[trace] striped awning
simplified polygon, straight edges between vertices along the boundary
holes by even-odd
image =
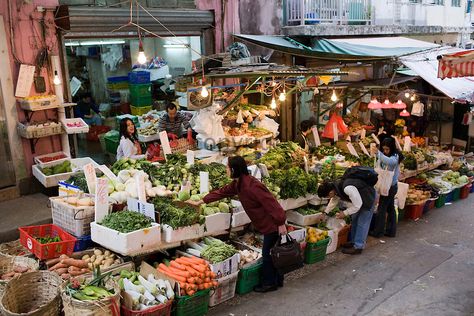
[[[466,77],[474,76],[474,50],[468,50],[445,55],[441,56],[438,56],[439,61],[438,70],[438,78],[445,79],[445,78]]]

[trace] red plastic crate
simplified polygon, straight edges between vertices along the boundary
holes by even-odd
[[[20,243],[37,257],[41,260],[56,258],[63,254],[70,255],[73,253],[76,241],[76,238],[64,231],[59,227],[53,224],[48,224],[46,225],[19,227],[20,235]],[[59,236],[63,241],[46,244],[39,243],[35,238],[48,236],[54,237]]]
[[[469,195],[471,190],[472,184],[469,184],[461,188],[460,197],[461,199],[465,199],[468,198]]]
[[[405,208],[405,218],[408,219],[417,220],[415,219],[421,218],[425,204],[424,202],[423,204],[415,205],[407,205]]]
[[[173,301],[171,300],[164,304],[158,305],[154,307],[152,307],[144,311],[134,311],[129,309],[125,306],[122,303],[121,308],[121,315],[124,316],[170,316]]]

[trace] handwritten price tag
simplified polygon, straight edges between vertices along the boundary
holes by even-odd
[[[375,141],[378,145],[380,145],[380,141],[376,135],[374,134],[372,134],[372,136]]]
[[[96,185],[97,179],[94,166],[91,162],[83,167],[84,174],[86,179],[86,182],[88,187],[89,193],[94,194],[96,190]]]
[[[338,140],[338,131],[337,124],[335,123],[332,124],[333,130],[333,136],[334,142],[337,142]]]
[[[404,141],[404,146],[403,150],[407,152],[410,152],[411,150],[411,140],[410,136],[405,136]]]
[[[209,191],[209,173],[207,172],[202,172],[201,170],[200,175],[200,193],[208,193]]]
[[[357,152],[352,144],[353,143],[348,142],[347,145],[347,147],[350,153],[355,156],[358,157],[359,157],[359,156]]]
[[[140,172],[135,175],[135,177],[137,185],[137,191],[138,199],[143,202],[146,202],[145,180],[144,174],[141,172]]]
[[[370,157],[370,155],[362,141],[360,141],[359,144],[359,146],[364,154]]]
[[[194,151],[190,150],[187,150],[186,156],[187,160],[187,163],[191,165],[195,164],[194,163],[195,158]]]
[[[315,146],[318,147],[321,145],[321,141],[320,140],[318,131],[316,127],[312,127],[312,131],[315,143]]]
[[[108,180],[103,178],[98,178],[97,181],[95,197],[95,221],[97,222],[101,222],[106,215],[108,215],[109,206],[108,201]]]
[[[166,130],[159,133],[159,134],[161,145],[163,149],[165,156],[172,153],[167,134]]]

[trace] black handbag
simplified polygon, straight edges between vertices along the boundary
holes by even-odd
[[[282,243],[280,235],[278,241],[275,245],[270,251],[270,255],[272,259],[273,264],[279,274],[285,274],[303,267],[303,260],[302,251],[299,243],[295,240],[288,234],[286,236],[286,242]]]

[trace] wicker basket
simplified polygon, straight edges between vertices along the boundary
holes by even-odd
[[[24,257],[0,256],[0,275],[13,271],[14,267],[18,266],[28,268],[31,272],[39,270],[39,265],[37,261],[33,259]],[[0,280],[0,298],[7,284],[11,280]]]
[[[17,239],[17,240],[0,244],[0,255],[9,256],[17,256],[34,257],[34,255],[25,248],[23,246],[20,241],[20,239]]]
[[[46,315],[51,316],[59,315],[61,303],[59,293],[59,288],[63,281],[57,274],[47,271],[39,271],[35,272],[27,273],[19,277],[10,281],[6,287],[0,302],[0,310],[7,316],[42,316]]]
[[[96,301],[81,301],[71,297],[65,293],[65,288],[68,283],[64,283],[61,287],[61,294],[62,300],[64,307],[64,316],[116,316],[120,315],[120,289],[118,284],[114,279],[109,279],[106,284],[107,289],[113,288],[115,294],[105,299],[100,300]]]

